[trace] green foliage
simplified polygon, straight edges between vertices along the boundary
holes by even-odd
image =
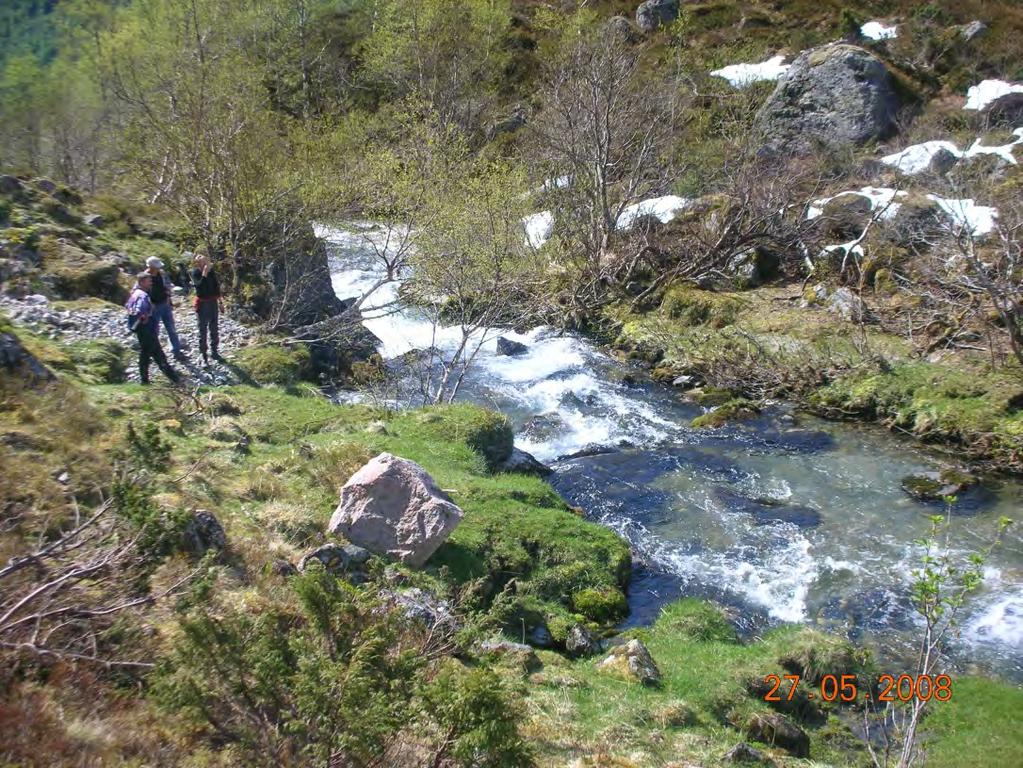
[[[168,513],[155,506],[146,491],[135,481],[120,480],[115,483],[112,489],[112,499],[114,508],[119,518],[128,523],[135,537],[135,547],[144,560],[152,560],[166,556],[180,549],[182,545],[182,536],[189,517],[186,512]]]
[[[302,343],[289,346],[265,344],[248,346],[239,350],[236,355],[237,364],[246,371],[258,382],[265,384],[275,384],[284,386],[293,385],[304,379],[309,378],[311,370],[310,355],[308,348]]]
[[[606,623],[623,618],[628,612],[628,604],[624,594],[619,589],[613,587],[601,589],[588,588],[577,591],[572,596],[572,605],[575,611],[594,621],[601,623]]]
[[[423,703],[445,737],[434,759],[436,765],[446,758],[452,764],[466,768],[525,768],[534,765],[533,750],[520,734],[519,727],[525,717],[525,711],[515,692],[509,689],[499,676],[485,667],[467,670],[459,662],[447,662],[423,691]]]

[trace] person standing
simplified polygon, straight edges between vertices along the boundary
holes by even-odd
[[[139,371],[141,384],[150,384],[149,370],[150,362],[154,361],[167,378],[176,383],[180,380],[180,375],[169,364],[160,345],[154,329],[156,324],[152,323],[153,307],[150,294],[153,284],[153,277],[148,270],[137,274],[137,281],[125,306],[128,313],[128,323],[130,330],[135,333],[139,343]]]
[[[146,260],[147,271],[152,277],[152,287],[149,294],[153,307],[151,322],[153,326],[153,332],[159,343],[159,330],[161,321],[166,329],[174,358],[180,362],[187,361],[179,338],[176,330],[173,312],[173,286],[169,278],[164,271],[164,264],[158,257],[152,256]]]
[[[220,286],[215,272],[207,254],[200,251],[195,257],[195,266],[191,273],[192,282],[196,292],[194,303],[199,329],[199,348],[205,365],[209,366],[208,348],[214,360],[224,362],[219,353],[219,314],[223,308]]]

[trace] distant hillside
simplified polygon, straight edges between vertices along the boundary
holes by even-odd
[[[51,59],[56,51],[56,34],[52,14],[60,0],[5,0],[0,5],[0,68],[5,63],[8,57],[25,52],[33,52],[44,61]]]

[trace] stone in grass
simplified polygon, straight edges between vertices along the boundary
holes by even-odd
[[[598,671],[630,681],[638,682],[647,686],[659,686],[662,677],[660,671],[645,645],[639,639],[634,639],[625,644],[614,648],[608,656],[597,665]]]
[[[318,561],[328,572],[334,575],[341,575],[349,569],[351,559],[345,549],[335,544],[325,544],[314,550],[305,554],[301,559],[298,566],[299,570],[304,572],[314,560]]]
[[[342,536],[354,544],[377,554],[389,556],[414,567],[422,566],[450,535],[463,518],[463,511],[451,501],[422,467],[411,461],[385,452],[370,461],[354,474],[342,488],[340,502],[327,526],[330,533]]]
[[[794,756],[804,758],[809,757],[810,751],[810,742],[807,733],[783,716],[774,712],[764,714],[754,714],[747,723],[746,732],[749,738],[784,749]]]
[[[599,649],[599,643],[591,631],[582,625],[575,625],[569,631],[565,643],[566,650],[570,656],[577,657],[594,655]]]
[[[725,754],[722,762],[734,764],[748,764],[773,765],[773,762],[762,752],[744,742],[736,745]]]
[[[187,548],[196,555],[201,555],[209,550],[223,551],[227,544],[225,531],[220,523],[213,514],[205,510],[194,510],[185,530],[184,536]]]
[[[966,472],[952,468],[946,468],[936,472],[932,471],[906,476],[901,483],[902,490],[912,497],[920,501],[930,502],[943,501],[946,497],[958,495],[977,483],[978,479],[974,476]]]
[[[539,671],[543,666],[532,647],[526,644],[503,640],[492,640],[481,643],[478,648],[480,655],[495,657],[503,663],[519,668],[527,674]]]

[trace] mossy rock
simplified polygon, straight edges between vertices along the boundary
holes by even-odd
[[[308,348],[303,344],[285,345],[270,341],[245,347],[236,352],[235,358],[237,365],[249,373],[251,377],[261,384],[269,384],[285,386],[293,385],[311,376],[311,358]]]
[[[752,417],[758,414],[759,410],[752,402],[743,398],[736,398],[716,407],[711,411],[693,419],[690,425],[694,428],[714,428],[722,426],[728,422]]]
[[[122,273],[117,263],[105,257],[98,257],[85,251],[66,240],[47,235],[40,238],[39,245],[43,270],[52,277],[55,288],[62,299],[77,299],[87,297],[99,298],[122,306],[127,298],[130,279]]]
[[[731,295],[685,287],[675,287],[668,291],[661,304],[661,310],[670,318],[689,326],[704,325],[718,329],[731,325],[735,322],[743,306],[741,300]]]
[[[696,403],[705,407],[711,407],[720,406],[732,400],[736,399],[736,393],[727,389],[716,387],[706,387],[699,390],[693,390],[692,395]]]
[[[572,595],[572,605],[574,610],[591,620],[602,623],[623,618],[628,612],[628,603],[622,591],[614,587],[601,588],[588,588],[580,590]]]
[[[905,477],[901,483],[902,490],[917,500],[933,502],[942,501],[947,498],[956,496],[977,483],[978,479],[974,476],[961,470],[950,468],[945,468],[938,472],[927,472]]]
[[[83,381],[93,384],[112,384],[121,383],[126,380],[128,350],[118,341],[111,339],[74,342],[68,349],[68,355],[74,364],[76,373]]]

